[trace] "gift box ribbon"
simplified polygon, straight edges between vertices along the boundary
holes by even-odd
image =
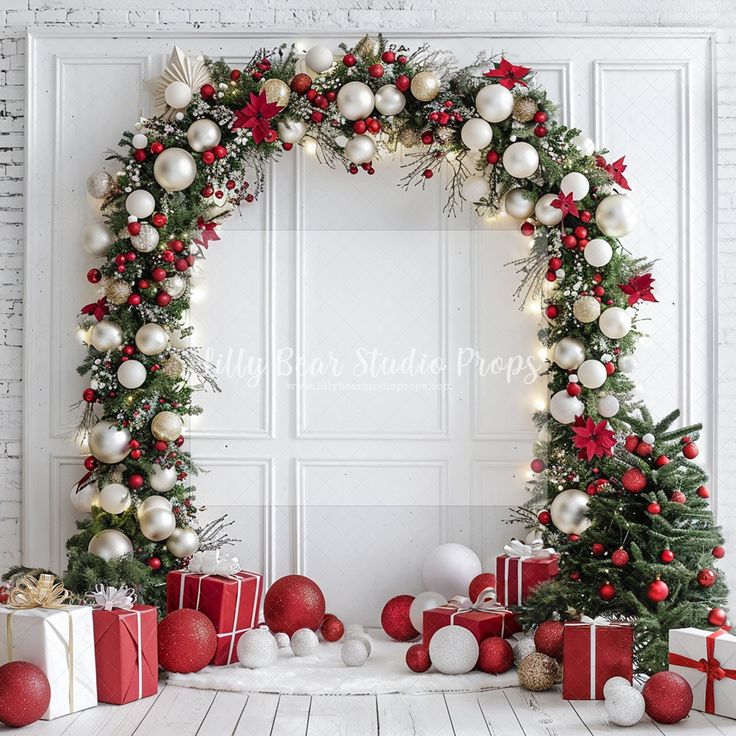
[[[696,660],[677,653],[669,653],[668,658],[669,664],[695,669],[706,674],[705,712],[715,715],[715,682],[726,678],[736,680],[736,670],[723,668],[714,655],[715,649],[715,640],[724,633],[728,633],[726,629],[722,628],[710,633],[706,639],[706,657]]]
[[[536,539],[527,545],[519,540],[514,539],[504,546],[504,552],[507,556],[504,561],[504,587],[505,601],[510,602],[509,580],[512,561],[516,565],[517,579],[517,594],[516,600],[519,605],[523,598],[523,583],[522,566],[524,561],[534,558],[547,559],[556,554],[554,548],[545,548],[542,539]]]
[[[590,626],[590,659],[589,663],[590,673],[590,698],[595,699],[596,692],[597,644],[597,628],[604,626],[611,626],[612,622],[600,616],[591,618],[586,615],[582,615],[579,622],[572,622],[566,625],[573,626]],[[627,624],[619,624],[615,623],[612,625],[629,625]]]
[[[500,636],[503,638],[505,633],[505,616],[502,614],[511,614],[511,611],[498,604],[495,588],[491,587],[487,587],[476,597],[476,601],[473,603],[469,597],[459,596],[455,596],[443,606],[437,608],[450,609],[450,625],[455,624],[455,618],[459,615],[475,611],[480,612],[497,613],[502,615]]]

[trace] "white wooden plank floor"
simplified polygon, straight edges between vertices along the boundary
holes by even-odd
[[[157,696],[123,706],[102,705],[96,708],[49,722],[40,722],[20,731],[0,727],[0,734],[18,733],[28,736],[251,736],[575,736],[601,736],[615,733],[630,736],[736,736],[736,721],[694,712],[682,723],[666,726],[646,719],[636,726],[625,730],[607,724],[601,702],[562,700],[559,689],[541,693],[532,693],[516,688],[474,694],[349,696],[303,696],[251,695],[180,688],[162,684]]]

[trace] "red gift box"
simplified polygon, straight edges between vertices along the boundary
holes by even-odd
[[[549,550],[535,549],[532,553],[532,547],[518,543],[523,549],[520,556],[514,546],[515,540],[506,549],[514,549],[515,554],[507,554],[499,555],[496,559],[496,583],[498,594],[498,602],[503,605],[522,605],[532,590],[539,585],[556,577],[558,570],[559,555]]]
[[[563,638],[563,698],[570,700],[603,700],[603,688],[607,680],[617,675],[631,681],[633,676],[633,628],[630,624],[597,620],[598,622],[574,622],[565,624]]]
[[[201,611],[211,620],[217,632],[218,646],[212,664],[219,665],[229,664],[237,660],[237,642],[242,634],[257,625],[262,591],[262,575],[243,571],[224,576],[191,572],[186,570],[168,572],[167,579],[167,608],[169,612],[183,608],[191,608]]]
[[[157,694],[158,688],[157,610],[154,606],[136,605],[129,609],[93,610],[93,619],[97,680],[97,697],[100,702],[122,704]]]
[[[439,629],[449,625],[459,625],[471,631],[479,643],[484,639],[490,636],[508,637],[522,629],[513,612],[498,607],[494,610],[485,611],[468,608],[460,608],[455,605],[449,604],[423,612],[423,645],[428,646],[432,637]]]

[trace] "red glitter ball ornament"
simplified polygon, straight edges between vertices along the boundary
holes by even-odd
[[[625,471],[621,479],[623,487],[628,491],[633,493],[637,493],[643,490],[646,486],[646,477],[640,469],[631,467]]]
[[[611,561],[614,566],[619,567],[623,567],[627,564],[629,560],[629,556],[627,551],[623,548],[619,548],[612,553],[611,557]]]
[[[51,696],[51,690],[46,674],[37,666],[25,661],[12,661],[0,667],[0,722],[11,727],[23,727],[38,721],[48,708]]]
[[[217,635],[213,624],[204,614],[193,609],[178,609],[165,616],[158,625],[158,647],[159,663],[163,669],[171,672],[184,673],[196,672],[207,666],[215,655],[217,644]]]
[[[699,586],[706,588],[711,587],[716,581],[717,577],[715,573],[711,568],[705,568],[700,570],[697,574],[697,581]]]
[[[717,559],[722,559],[725,555],[725,549],[720,545],[716,545],[711,551],[712,556]]]
[[[678,722],[688,715],[692,706],[693,696],[691,686],[681,675],[667,670],[653,674],[643,687],[642,694],[644,698],[646,713],[656,722],[668,724]]]
[[[320,627],[325,615],[325,599],[323,593],[318,585],[308,577],[299,575],[287,575],[274,582],[267,592],[264,601],[264,619],[268,627],[275,633],[286,633],[289,637],[300,628],[308,628],[314,630]]]
[[[335,642],[342,638],[344,634],[344,626],[341,620],[332,614],[326,614],[320,627],[320,631],[325,641],[331,642]]]
[[[513,650],[509,642],[502,638],[497,636],[486,637],[481,643],[477,667],[482,671],[491,674],[500,674],[510,670],[514,663],[514,655]]]
[[[535,473],[539,473],[543,472],[546,466],[543,460],[538,458],[534,458],[531,462],[530,466],[532,471]]]
[[[478,597],[483,590],[489,588],[495,588],[496,584],[496,576],[492,573],[482,573],[473,578],[469,585],[468,595],[472,602],[475,603]]]
[[[625,438],[624,446],[627,451],[632,453],[635,452],[639,444],[639,438],[635,435],[630,435]]]
[[[560,621],[550,621],[541,622],[537,628],[534,635],[534,642],[537,651],[553,658],[558,659],[562,658],[564,624]]]
[[[297,73],[292,79],[290,85],[291,89],[298,94],[304,94],[311,86],[312,82],[312,78],[305,73]]]
[[[419,633],[413,626],[411,622],[409,613],[411,604],[415,598],[410,595],[399,595],[390,599],[385,605],[381,614],[381,625],[388,636],[397,641],[409,641],[417,637]]]
[[[431,666],[431,662],[428,647],[422,644],[414,644],[407,649],[406,656],[406,662],[408,667],[413,671],[419,673],[427,671]]]

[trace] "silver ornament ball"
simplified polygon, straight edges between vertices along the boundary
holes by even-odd
[[[159,234],[157,229],[148,223],[142,223],[138,235],[131,236],[131,243],[136,250],[143,253],[148,253],[155,250],[159,242]]]
[[[144,219],[148,217],[154,212],[156,203],[152,194],[145,190],[140,189],[132,191],[127,197],[125,204],[126,210],[130,215],[140,219]]]
[[[534,212],[535,206],[535,201],[532,197],[531,193],[520,187],[516,187],[509,190],[504,197],[504,209],[509,216],[519,219],[526,219]]]
[[[213,148],[220,143],[221,137],[221,129],[214,121],[205,118],[197,120],[190,125],[187,131],[187,140],[191,148],[196,152],[202,152]]]
[[[367,649],[361,640],[357,639],[349,639],[344,642],[341,647],[341,658],[344,664],[349,667],[359,667],[364,665],[367,660],[369,655]]]
[[[512,93],[500,84],[488,84],[480,89],[476,95],[475,102],[476,109],[482,118],[491,123],[498,123],[504,121],[512,114],[514,107],[514,98]]]
[[[485,148],[491,143],[493,136],[493,131],[489,123],[481,118],[471,118],[464,123],[461,129],[461,140],[466,147],[471,150],[479,150]]]
[[[167,348],[169,343],[169,337],[163,327],[155,323],[147,323],[139,328],[136,333],[135,340],[136,346],[141,353],[148,356],[159,354]]]
[[[88,552],[99,557],[108,562],[133,553],[133,547],[131,541],[123,532],[115,529],[106,529],[94,535],[90,541],[88,547]]]
[[[399,114],[404,110],[406,103],[406,99],[403,93],[393,84],[387,84],[379,88],[375,94],[375,107],[381,115],[391,116]]]
[[[165,493],[174,488],[178,481],[176,468],[164,468],[159,465],[154,465],[152,471],[148,476],[148,483],[152,489],[158,493]]]
[[[123,343],[123,336],[122,331],[118,324],[110,320],[102,320],[93,326],[90,336],[90,342],[93,347],[100,352],[109,352],[118,348]]]
[[[577,370],[577,376],[581,384],[588,389],[596,389],[601,387],[605,382],[608,375],[605,366],[601,361],[594,359],[588,359],[581,364]]]
[[[277,123],[277,129],[280,140],[286,143],[296,144],[300,142],[305,135],[307,130],[306,126],[303,122],[298,120],[287,119]]]
[[[142,500],[136,510],[137,515],[139,519],[148,512],[155,509],[162,509],[171,512],[172,508],[171,502],[165,497],[158,495],[151,495]]]
[[[585,349],[583,344],[575,338],[567,336],[556,343],[553,353],[553,362],[564,370],[575,370],[585,359]]]
[[[174,299],[181,297],[186,292],[187,281],[182,276],[174,275],[165,280],[163,286],[167,293]]]
[[[294,632],[291,637],[290,642],[291,649],[294,655],[300,657],[311,656],[316,650],[319,644],[319,640],[316,633],[312,630],[308,628],[303,628]]]
[[[559,493],[553,500],[550,506],[550,513],[553,523],[558,530],[564,534],[581,534],[590,526],[591,521],[586,515],[589,498],[588,494],[578,489],[568,489]]]
[[[87,224],[84,228],[81,235],[81,240],[82,246],[86,253],[93,256],[101,257],[106,255],[116,239],[112,231],[102,221],[95,221]]]
[[[574,421],[576,416],[581,416],[584,412],[584,404],[576,397],[570,396],[564,389],[551,396],[549,403],[549,412],[556,421],[562,424],[570,424]]]
[[[371,137],[366,135],[355,135],[347,141],[344,149],[345,155],[349,161],[355,164],[361,164],[370,162],[374,157],[376,153],[376,148],[375,143]]]
[[[138,360],[131,359],[120,364],[117,373],[118,382],[124,387],[130,389],[138,388],[144,384],[147,377],[147,371],[144,365]]]
[[[477,662],[479,654],[479,645],[472,632],[463,627],[454,624],[440,628],[433,636],[429,645],[429,655],[432,663],[438,671],[444,674],[465,674],[474,668]]]
[[[636,207],[630,198],[625,195],[617,194],[612,194],[601,200],[595,211],[595,222],[602,233],[610,237],[620,238],[631,233],[636,226],[638,219]]]
[[[107,464],[114,464],[122,461],[130,452],[129,444],[131,440],[131,436],[127,429],[119,429],[111,422],[102,420],[96,423],[91,429],[88,440],[90,452],[98,461]]]
[[[363,119],[369,116],[373,110],[375,105],[375,97],[373,92],[367,84],[357,81],[352,81],[342,86],[338,91],[336,100],[339,111],[347,120],[356,120]]]
[[[196,177],[197,169],[195,160],[189,152],[183,149],[174,147],[165,150],[157,156],[154,166],[154,177],[160,186],[169,192],[181,191],[189,187]]]
[[[608,719],[614,724],[620,726],[631,726],[636,724],[644,717],[645,703],[643,695],[635,688],[631,686],[625,687],[620,686],[613,689],[605,700],[604,706]]]
[[[538,168],[539,162],[539,156],[535,148],[528,143],[522,141],[513,143],[507,147],[503,154],[502,161],[504,167],[511,176],[518,179],[528,178],[534,175]]]
[[[238,659],[241,666],[252,669],[257,669],[271,666],[276,663],[278,656],[278,645],[272,633],[265,628],[254,628],[243,633],[238,642],[237,649]]]
[[[164,92],[164,98],[168,106],[174,109],[179,110],[186,108],[191,102],[193,95],[192,89],[183,81],[177,80],[169,83]]]
[[[631,329],[632,323],[631,317],[628,311],[620,307],[612,306],[604,310],[599,317],[598,324],[601,331],[606,337],[613,339],[620,339],[626,336]]]
[[[105,512],[116,515],[124,513],[131,506],[131,499],[129,489],[124,485],[117,483],[111,483],[102,488],[99,495],[99,505]]]
[[[154,508],[147,511],[142,515],[138,511],[138,519],[142,534],[148,539],[155,542],[159,542],[167,539],[174,531],[176,527],[176,520],[172,511],[161,508]]]
[[[512,643],[512,648],[514,652],[514,658],[515,666],[518,667],[522,660],[529,654],[536,652],[534,640],[533,636],[529,636]]]
[[[105,198],[111,194],[115,187],[115,183],[111,175],[103,170],[92,173],[87,179],[86,184],[88,194],[94,198],[100,200]]]
[[[90,513],[94,507],[99,506],[99,490],[96,482],[91,482],[78,489],[76,483],[72,488],[70,494],[71,503],[74,510],[80,513]]]
[[[553,206],[552,203],[557,199],[557,195],[551,194],[545,194],[538,199],[535,205],[535,217],[540,223],[549,227],[557,225],[562,221],[563,215],[562,210]]]
[[[610,262],[613,252],[612,246],[605,240],[601,238],[596,238],[589,241],[583,252],[584,257],[587,263],[592,266],[598,268],[605,266]]]
[[[199,535],[190,527],[176,527],[166,541],[166,548],[175,558],[184,559],[193,555],[198,551],[200,543]]]
[[[620,676],[615,676],[608,679],[605,683],[603,689],[603,694],[604,700],[610,697],[614,690],[623,687],[627,688],[632,686],[629,680]]]

